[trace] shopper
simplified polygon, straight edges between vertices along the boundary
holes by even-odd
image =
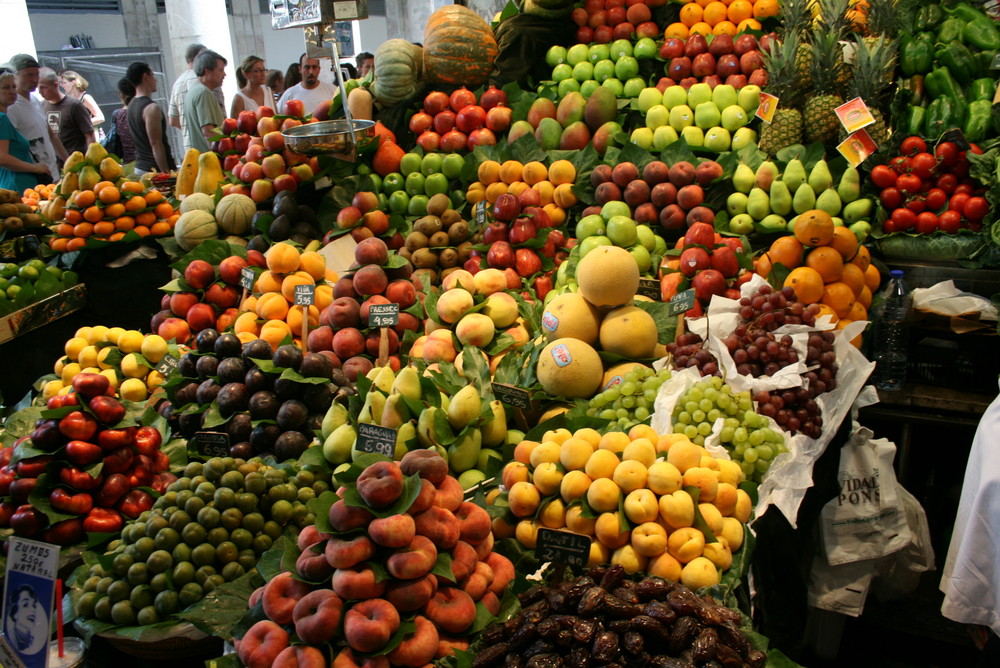
[[[193,147],[203,152],[210,150],[209,140],[216,132],[216,128],[222,124],[225,119],[225,115],[217,103],[213,91],[220,88],[226,75],[225,70],[227,60],[214,51],[206,50],[197,56],[193,67],[198,80],[191,85],[185,103],[185,123],[190,143],[185,145],[186,149]]]
[[[301,82],[302,76],[299,63],[293,63],[288,66],[284,75],[284,90],[286,90]]]
[[[374,55],[368,52],[363,52],[356,55],[357,71],[357,78],[363,78],[373,69],[374,63]]]
[[[285,82],[284,75],[280,70],[272,69],[267,72],[266,83],[267,87],[270,88],[274,97],[274,103],[273,108],[277,109],[277,103],[284,91],[285,87]]]
[[[35,162],[30,152],[28,142],[21,133],[16,130],[6,113],[9,107],[13,105],[18,96],[15,74],[12,69],[2,68],[0,72],[0,188],[21,192],[36,185],[40,182],[49,182],[50,178],[48,168],[43,164]]]
[[[90,144],[96,141],[90,113],[82,102],[66,95],[60,87],[59,78],[54,71],[48,68],[41,68],[38,91],[42,98],[42,106],[49,128],[57,133],[61,142],[68,152],[86,152]]]
[[[236,118],[241,111],[248,110],[255,111],[260,107],[267,107],[274,110],[275,104],[273,92],[266,84],[267,69],[262,58],[252,55],[245,58],[237,70],[237,78],[240,88],[233,100],[230,110],[230,118]]]
[[[18,54],[11,58],[10,63],[15,75],[18,95],[16,101],[7,107],[7,114],[12,124],[24,137],[29,143],[31,154],[35,162],[45,165],[51,178],[58,179],[62,162],[69,156],[55,132],[49,128],[39,102],[30,95],[37,87],[39,79],[39,64],[35,58],[26,54]]]
[[[60,76],[60,82],[64,93],[68,96],[81,102],[91,115],[91,122],[98,140],[102,140],[104,136],[101,126],[105,120],[105,116],[93,96],[88,93],[89,84],[85,78],[73,71],[66,70]]]
[[[164,172],[169,172],[176,166],[167,140],[167,126],[165,117],[160,107],[152,100],[152,96],[157,90],[156,78],[148,64],[141,62],[134,62],[128,67],[127,78],[136,89],[136,96],[128,106],[128,125],[135,145],[136,157],[135,161],[136,169],[143,172],[148,172],[155,169]]]
[[[310,114],[319,104],[332,98],[336,89],[331,83],[319,81],[320,64],[318,59],[309,57],[304,52],[300,58],[300,69],[303,78],[301,83],[286,89],[279,101],[279,113],[286,114],[286,106],[289,100],[302,100],[305,114]]]
[[[194,43],[188,46],[185,52],[185,58],[188,68],[177,79],[172,87],[168,109],[169,121],[170,125],[182,132],[184,146],[191,146],[183,118],[185,104],[189,87],[196,81],[197,77],[194,71],[194,62],[198,55],[207,49],[203,44]],[[212,91],[221,109],[225,112],[224,98],[221,88]]]
[[[119,157],[126,163],[133,162],[135,158],[135,145],[128,122],[127,113],[129,105],[136,95],[135,86],[126,78],[121,78],[116,86],[123,106],[112,113],[112,125],[119,138],[121,145],[121,153]]]

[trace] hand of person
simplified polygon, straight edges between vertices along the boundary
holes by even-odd
[[[51,177],[50,171],[47,166],[41,163],[37,163],[33,165],[33,173],[43,176]]]

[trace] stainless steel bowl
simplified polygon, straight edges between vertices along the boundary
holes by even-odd
[[[293,152],[302,155],[311,156],[328,155],[347,160],[353,160],[356,154],[356,149],[375,136],[375,121],[352,119],[355,141],[351,138],[350,129],[347,119],[335,119],[295,126],[282,133],[287,147]]]

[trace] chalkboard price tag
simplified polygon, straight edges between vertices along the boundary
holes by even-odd
[[[495,382],[491,384],[493,393],[501,402],[516,408],[525,409],[530,409],[531,405],[530,395],[528,391],[509,385]]]
[[[220,432],[213,432],[204,431],[195,433],[196,449],[199,454],[207,458],[218,457],[228,457],[230,454],[230,440],[228,434]]]
[[[990,66],[990,70],[1000,70],[1000,53],[998,53],[993,59]]]
[[[294,286],[294,305],[301,306],[309,306],[315,304],[315,285],[308,284]]]
[[[397,434],[395,429],[368,423],[358,423],[357,446],[358,450],[365,452],[381,454],[391,458],[394,458]]]
[[[589,537],[569,532],[545,528],[538,529],[536,555],[541,562],[554,562],[581,569],[586,567],[589,560],[591,541]]]
[[[690,289],[678,293],[668,302],[668,315],[676,315],[690,310],[695,305],[695,293],[694,289]]]
[[[968,151],[971,147],[962,130],[958,128],[954,128],[944,132],[940,138],[939,143],[946,142],[951,142],[955,144],[959,151]]]
[[[399,305],[394,303],[388,304],[370,304],[368,323],[370,327],[392,327],[399,323]]]
[[[474,206],[474,219],[477,227],[482,228],[487,225],[487,204],[485,200],[482,200]]]
[[[253,270],[250,266],[241,268],[240,279],[240,283],[241,287],[249,292],[252,291],[255,280],[255,275]]]
[[[156,371],[166,378],[170,376],[178,367],[179,363],[179,359],[172,355],[166,354],[160,361],[155,368]]]
[[[660,281],[656,279],[646,279],[640,278],[637,290],[637,294],[641,295],[654,300],[655,301],[661,301],[661,290]]]

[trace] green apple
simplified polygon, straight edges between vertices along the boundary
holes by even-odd
[[[441,170],[444,175],[450,179],[458,178],[465,164],[465,159],[462,155],[455,153],[449,153],[443,158]]]
[[[720,153],[729,151],[731,147],[731,136],[728,130],[719,126],[715,126],[708,129],[705,134],[704,142],[704,146],[710,150]]]
[[[669,119],[669,125],[679,133],[685,128],[694,125],[694,114],[690,107],[686,105],[681,105],[670,108]]]
[[[609,201],[602,206],[600,215],[608,223],[612,217],[617,216],[631,217],[631,209],[624,201]]]
[[[664,106],[671,110],[675,107],[686,105],[688,104],[688,92],[681,86],[670,86],[663,91],[662,98]]]
[[[610,45],[610,58],[615,61],[617,61],[626,56],[630,57],[633,56],[633,47],[630,41],[626,39],[619,39],[614,41]]]
[[[577,64],[588,60],[589,50],[589,46],[585,44],[577,44],[570,47],[567,51],[565,62],[571,66],[575,66]]]
[[[656,235],[648,225],[643,224],[641,225],[637,225],[636,230],[638,239],[638,243],[642,245],[647,250],[651,252],[655,250],[656,246]]]
[[[573,77],[573,67],[565,63],[560,63],[553,68],[552,77],[553,81],[560,82]]]
[[[656,43],[651,37],[643,37],[638,40],[633,48],[632,55],[638,59],[648,59],[655,58],[658,51]]]
[[[648,127],[639,127],[634,130],[630,136],[630,140],[645,150],[649,150],[653,145],[653,130]]]
[[[448,178],[442,173],[437,173],[427,176],[424,185],[424,192],[429,197],[438,194],[446,194],[448,190]]]
[[[754,115],[759,107],[761,90],[759,86],[753,85],[748,85],[739,89],[737,97],[738,103],[749,115]]]
[[[593,79],[588,79],[590,80],[583,81],[580,86],[580,91],[587,100],[593,92],[595,90],[600,87],[600,83]]]
[[[712,89],[709,84],[703,83],[696,83],[691,86],[688,91],[687,103],[690,107],[695,108],[702,103],[712,100]]]
[[[653,142],[653,148],[657,151],[661,151],[671,144],[675,142],[679,139],[679,135],[675,129],[669,125],[665,125],[658,128],[654,131]]]
[[[413,216],[424,216],[427,212],[427,206],[429,199],[425,194],[411,196],[407,209],[407,214]]]
[[[573,78],[582,83],[589,79],[592,79],[594,75],[594,66],[588,61],[583,61],[576,64],[573,68]]]
[[[646,115],[650,109],[657,105],[661,105],[663,97],[659,90],[654,87],[648,87],[642,89],[637,96],[637,103],[639,111]]]
[[[434,153],[432,152],[425,155],[422,160],[420,170],[421,173],[426,176],[441,172],[444,156],[440,153]]]
[[[565,64],[567,61],[567,57],[568,53],[566,47],[559,45],[554,45],[547,51],[545,59],[548,66],[553,68],[560,64]]]
[[[426,177],[418,171],[409,173],[406,177],[406,192],[412,196],[424,193],[424,188]]]
[[[739,129],[749,124],[750,117],[744,109],[739,104],[733,104],[723,108],[721,115],[721,123],[724,128],[730,132],[734,132]]]
[[[747,209],[748,197],[746,194],[739,192],[734,192],[727,198],[726,209],[731,217],[740,214],[746,213]]]
[[[649,109],[646,113],[646,126],[654,131],[661,127],[669,125],[670,113],[664,105],[660,104],[656,104]]]
[[[610,44],[593,44],[589,46],[587,60],[596,66],[596,63],[602,60],[611,60],[610,49]]]
[[[382,189],[384,193],[391,194],[394,192],[402,190],[405,188],[405,183],[403,175],[397,172],[393,172],[385,176],[382,183]]]
[[[593,236],[601,236],[606,234],[606,221],[601,215],[595,214],[591,214],[581,219],[577,224],[575,231],[576,238],[581,240]]]
[[[646,83],[642,77],[632,77],[624,82],[624,97],[629,98],[637,98],[642,90],[644,90]]]
[[[743,213],[732,217],[729,223],[729,229],[732,233],[744,235],[750,234],[754,232],[754,220],[749,214]]]
[[[422,162],[422,157],[416,153],[408,152],[400,159],[400,170],[403,176],[406,177],[415,172],[419,173]]]
[[[613,77],[605,80],[601,85],[614,91],[616,98],[625,98],[624,90],[624,86],[619,79]]]
[[[639,72],[639,67],[638,62],[633,56],[628,55],[622,57],[615,62],[615,71],[617,78],[624,80],[637,76]]]
[[[731,144],[731,150],[735,151],[744,148],[749,145],[757,142],[757,133],[752,129],[748,127],[741,127],[733,134]]]
[[[573,78],[569,78],[561,81],[557,84],[557,89],[560,99],[567,96],[570,92],[580,92],[581,86],[580,82]]]
[[[736,90],[732,85],[724,84],[720,84],[713,89],[712,94],[712,99],[716,104],[719,109],[724,109],[729,106],[737,104],[738,95]]]
[[[615,63],[609,59],[604,59],[594,63],[592,71],[592,78],[596,79],[599,83],[615,76]]]
[[[637,227],[636,223],[631,217],[622,215],[611,216],[607,223],[607,235],[615,245],[622,247],[630,247],[637,243],[638,240]]]
[[[599,235],[589,237],[580,242],[580,257],[583,258],[592,250],[600,246],[610,246],[614,245],[607,236]]]
[[[644,274],[650,271],[652,264],[652,258],[650,252],[646,248],[639,244],[636,244],[628,249],[628,251],[634,258],[639,268],[640,274]]]
[[[695,125],[704,130],[718,126],[721,121],[721,114],[719,108],[711,100],[698,104],[695,108]]]
[[[661,256],[665,254],[668,248],[666,240],[662,237],[658,235],[654,236],[655,246],[652,253]]]
[[[681,135],[685,140],[689,146],[704,146],[704,130],[696,126],[692,125],[683,128]]]

